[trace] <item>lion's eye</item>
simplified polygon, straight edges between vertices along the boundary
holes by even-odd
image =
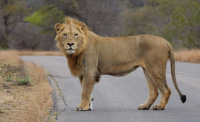
[[[66,37],[67,37],[67,34],[66,33],[62,34]]]
[[[79,34],[74,34],[74,38],[75,37]]]

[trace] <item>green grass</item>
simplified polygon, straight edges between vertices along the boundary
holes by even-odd
[[[12,82],[16,84],[17,85],[30,85],[31,81],[30,77],[28,75],[27,70],[26,72],[23,65],[16,67],[17,66],[12,66],[9,64],[3,64],[5,65],[1,65],[0,68],[0,74],[3,78],[5,82]]]
[[[17,83],[20,85],[29,85],[31,82],[31,78],[30,80],[29,76],[24,76],[26,77],[22,77],[18,79],[17,78]]]
[[[7,77],[7,78],[3,80],[7,81],[12,81],[14,79],[11,77]]]

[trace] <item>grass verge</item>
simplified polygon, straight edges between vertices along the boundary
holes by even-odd
[[[20,59],[16,53],[12,53],[12,51],[0,51],[0,121],[2,122],[6,121],[7,122],[41,122],[46,121],[47,117],[49,116],[50,112],[49,112],[52,107],[53,103],[52,100],[51,95],[53,91],[46,77],[46,73],[44,69],[42,67],[30,62],[24,62]]]
[[[27,55],[31,56],[33,55],[36,56],[64,56],[62,52],[58,51],[23,51],[9,50],[9,52],[10,52],[17,55],[24,56],[29,56]]]
[[[176,61],[187,62],[196,63],[200,63],[200,49],[190,49],[192,50],[185,49],[181,49],[183,50],[176,51],[175,54],[175,59]]]

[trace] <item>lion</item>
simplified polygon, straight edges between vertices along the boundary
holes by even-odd
[[[170,58],[171,66],[171,73],[174,85],[179,95],[183,104],[186,100],[186,95],[182,94],[177,85],[175,75],[175,58],[174,54],[173,49],[169,42],[164,39],[160,37],[149,35],[143,35],[120,37],[102,37],[97,35],[93,32],[82,22],[78,20],[69,17],[65,17],[65,23],[58,23],[54,26],[57,34],[55,40],[57,41],[56,46],[63,52],[67,59],[71,74],[79,78],[82,89],[81,98],[81,103],[77,106],[76,111],[86,111],[91,110],[91,101],[93,100],[91,95],[95,84],[100,81],[101,75],[124,76],[130,73],[135,70],[139,67],[142,67],[148,85],[149,95],[145,103],[138,106],[138,110],[148,110],[154,102],[159,94],[158,89],[161,94],[161,99],[159,104],[153,106],[153,110],[163,110],[168,102],[172,90],[168,86],[166,80],[166,67],[168,59]]]

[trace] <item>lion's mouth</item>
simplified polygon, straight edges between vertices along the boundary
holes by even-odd
[[[75,52],[75,50],[71,48],[70,48],[66,50],[66,53],[71,55],[72,54],[76,53]]]
[[[70,49],[66,49],[69,50],[75,50],[71,48],[68,48]]]
[[[71,47],[70,47],[66,50],[75,50]]]

